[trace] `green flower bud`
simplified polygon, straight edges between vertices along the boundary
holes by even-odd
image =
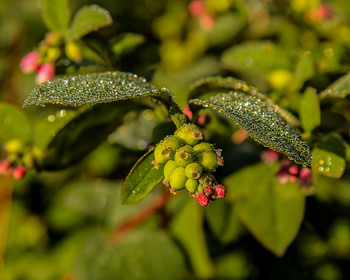
[[[197,189],[198,185],[198,180],[192,179],[187,179],[186,183],[185,184],[186,188],[190,193],[194,193]]]
[[[194,162],[189,164],[188,164],[185,169],[185,173],[188,178],[191,179],[198,179],[201,175],[203,170],[200,164],[196,162]]]
[[[167,137],[159,143],[156,147],[154,152],[155,156],[155,160],[157,164],[162,164],[166,163],[169,159],[173,159],[175,154],[176,150],[182,146],[182,144],[180,140],[176,137],[172,135]]]
[[[203,134],[202,132],[196,125],[192,124],[185,124],[177,130],[175,131],[175,135],[185,142],[189,145],[193,146],[200,142],[203,138]]]
[[[185,169],[182,167],[178,167],[171,173],[170,180],[170,185],[173,189],[178,190],[185,188],[185,183],[186,185],[187,178],[185,174]]]
[[[174,157],[175,161],[178,165],[182,167],[186,167],[189,164],[195,161],[196,157],[196,155],[191,146],[187,145],[182,147],[177,150]]]
[[[213,145],[207,142],[202,142],[198,144],[193,147],[193,150],[198,153],[203,152],[214,152],[214,150]]]
[[[218,159],[215,153],[211,152],[201,152],[203,153],[199,154],[197,159],[198,163],[202,166],[204,170],[212,172],[213,171],[218,167]]]
[[[198,180],[200,186],[205,187],[209,187],[213,184],[214,180],[214,178],[212,174],[203,174]]]
[[[178,167],[179,167],[174,160],[168,160],[165,165],[164,167],[164,171],[163,171],[165,179],[165,180],[169,182],[170,181],[170,177],[173,171]]]
[[[7,152],[8,153],[22,153],[24,148],[24,145],[22,141],[18,139],[13,139],[9,141],[5,144],[5,148]]]

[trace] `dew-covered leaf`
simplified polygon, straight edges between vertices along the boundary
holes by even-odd
[[[257,88],[253,86],[248,84],[244,81],[230,77],[223,77],[217,76],[215,77],[210,77],[198,80],[190,86],[188,97],[189,101],[191,99],[202,97],[207,97],[216,93],[228,92],[233,91],[237,91],[245,93],[251,95],[257,95],[260,99],[265,100],[269,100],[266,96],[258,92]],[[293,126],[299,126],[300,122],[296,117],[287,111],[281,108],[276,105],[274,105],[279,112],[286,120],[289,123]]]
[[[344,98],[348,95],[350,94],[350,73],[348,73],[337,80],[328,87],[325,90],[320,93],[320,97],[321,99],[326,98]]]
[[[159,89],[147,82],[145,78],[139,77],[135,74],[116,71],[112,72],[92,73],[84,75],[70,76],[60,78],[46,82],[34,88],[26,98],[23,104],[24,107],[33,105],[40,106],[44,106],[47,104],[55,104],[67,106],[91,105],[99,103],[104,103],[147,97],[154,98],[161,101],[168,109],[171,118],[178,127],[186,123],[186,118],[177,104],[173,100],[173,94],[166,88]]]
[[[121,191],[121,199],[122,203],[127,204],[134,203],[146,197],[152,190],[152,189],[164,179],[163,171],[164,165],[161,165],[157,170],[152,163],[155,160],[153,150],[150,150],[142,157],[139,160],[134,166],[128,175],[125,181]]]
[[[70,27],[66,33],[66,41],[72,40],[76,40],[93,31],[95,31],[103,27],[110,25],[112,22],[112,18],[109,12],[102,8],[97,5],[92,5],[88,6],[84,6],[78,11],[74,17]]]
[[[300,101],[299,113],[303,129],[307,132],[310,132],[318,126],[320,125],[321,121],[321,113],[318,98],[315,90],[311,88],[307,88]]]
[[[307,167],[311,167],[311,153],[310,148],[307,143],[303,140],[297,131],[284,119],[276,106],[271,101],[262,99],[260,94],[248,94],[234,91],[236,92],[221,93],[211,96],[203,100],[197,99],[193,99],[189,101],[192,112],[204,107],[212,109],[232,120],[248,133],[255,140],[267,147],[284,154],[294,161]]]
[[[59,130],[50,142],[47,147],[41,168],[52,170],[65,168],[75,163],[80,160],[88,154],[102,142],[106,139],[108,135],[114,131],[122,122],[124,115],[133,108],[136,106],[130,100],[117,103],[99,104],[89,108],[79,115],[68,122],[63,128]]]
[[[69,9],[68,0],[43,0],[42,3],[42,15],[47,28],[53,31],[65,31],[68,27],[70,18],[70,14]]]
[[[31,139],[31,133],[29,121],[25,115],[21,110],[14,106],[6,103],[0,103],[0,142],[5,142],[12,139],[19,139],[28,143]]]
[[[240,218],[254,236],[268,249],[278,256],[282,256],[287,248],[295,237],[302,221],[305,207],[305,197],[303,193],[295,183],[280,184],[275,175],[279,167],[278,165],[273,166],[269,166],[264,163],[259,163],[243,169],[235,173],[224,179],[224,182],[227,187],[231,197],[234,199]]]

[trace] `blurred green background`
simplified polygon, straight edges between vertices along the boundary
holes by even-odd
[[[262,177],[274,177],[275,166],[259,165],[262,147],[248,139],[239,140],[240,130],[213,113],[205,134],[219,147],[223,147],[226,165],[216,175],[228,186],[228,198],[202,209],[184,193],[171,197],[159,186],[145,200],[132,205],[121,205],[120,188],[128,172],[150,143],[160,141],[159,135],[173,130],[160,110],[145,109],[140,112],[132,111],[125,116],[123,124],[89,155],[68,169],[53,172],[30,169],[21,181],[0,175],[0,280],[179,279],[309,279],[332,280],[350,279],[350,176],[347,168],[341,179],[328,178],[314,173],[314,184],[305,191],[307,199],[296,197],[300,213],[279,246],[277,240],[266,241],[270,228],[262,234],[254,230],[254,221],[242,218],[237,197],[252,184],[259,184]],[[349,98],[337,99],[321,106],[319,122],[312,122],[301,102],[307,91],[320,92],[350,70],[350,6],[348,0],[246,0],[211,0],[199,1],[171,0],[87,1],[68,1],[72,16],[84,5],[96,4],[110,12],[113,23],[77,39],[84,60],[78,61],[65,57],[55,62],[56,75],[116,70],[137,73],[158,86],[169,88],[182,107],[186,104],[189,85],[198,79],[218,75],[235,77],[255,86],[283,108],[301,120],[302,135],[312,144],[320,136],[337,134],[344,148],[345,158],[349,162]],[[0,159],[5,157],[5,145],[14,138],[19,138],[25,145],[42,149],[60,128],[78,113],[77,109],[58,107],[21,109],[25,97],[35,85],[35,73],[24,75],[20,67],[21,59],[40,44],[48,33],[47,21],[42,16],[44,1],[26,0],[0,0],[0,145]],[[264,212],[268,202],[260,192],[262,202],[254,206],[255,212]],[[293,213],[282,212],[283,225]],[[279,205],[265,211],[283,211],[284,205]],[[273,221],[260,220],[260,224],[275,225]],[[11,113],[10,124],[5,120]]]

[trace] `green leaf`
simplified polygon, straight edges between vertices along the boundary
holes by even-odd
[[[42,15],[45,23],[48,29],[52,31],[64,31],[68,28],[70,17],[70,13],[69,9],[68,0],[43,0],[42,3]]]
[[[25,142],[29,142],[31,139],[31,131],[29,122],[27,118],[23,112],[15,106],[8,104],[4,103],[0,103],[0,143],[8,141],[12,139],[19,139]]]
[[[345,98],[350,92],[350,73],[348,73],[337,80],[323,91],[320,94],[320,98],[323,99],[328,97],[329,98]]]
[[[208,108],[215,110],[226,117],[232,120],[248,133],[247,134],[260,143],[267,147],[284,154],[294,161],[307,167],[311,167],[311,153],[310,148],[295,129],[284,119],[276,106],[268,98],[263,98],[261,94],[254,94],[248,95],[241,92],[230,92],[228,93],[222,93],[211,96],[203,100],[197,99],[193,99],[189,101],[191,109],[195,112],[201,107]]]
[[[113,21],[111,16],[109,12],[102,8],[97,5],[92,5],[88,6],[83,6],[76,14],[73,19],[70,27],[66,33],[66,41],[72,40],[76,40],[93,31],[95,31],[103,27],[110,25]]]
[[[87,155],[103,141],[107,138],[107,136],[115,130],[122,122],[123,116],[135,106],[131,101],[122,101],[124,102],[105,104],[99,104],[89,108],[66,124],[62,129],[57,132],[55,136],[48,145],[41,168],[51,170],[63,169],[77,162]]]
[[[103,237],[96,234],[87,239],[81,250],[78,254],[73,269],[74,279],[81,280],[112,279],[124,280],[135,279],[142,279],[146,280],[163,279],[178,280],[186,272],[185,263],[181,252],[170,238],[165,233],[157,232],[137,231],[139,232],[133,232],[115,244],[106,241]]]
[[[158,97],[164,101],[168,101],[173,98],[173,94],[168,90],[164,88],[161,91],[149,83],[143,78],[131,73],[119,72],[112,72],[92,73],[84,75],[70,76],[60,78],[46,82],[34,88],[26,98],[23,105],[25,107],[33,105],[40,106],[47,104],[57,104],[67,106],[91,105],[99,103],[106,103],[116,101],[145,97]]]
[[[128,175],[125,181],[121,191],[121,199],[122,203],[127,204],[134,203],[144,198],[152,191],[155,186],[161,182],[164,178],[163,171],[165,165],[161,165],[157,170],[152,163],[155,160],[153,150],[150,150],[141,158],[138,161],[134,166]]]
[[[335,134],[325,136],[322,140],[312,152],[313,157],[311,162],[313,171],[324,176],[334,178],[340,178],[343,174],[345,170],[346,164],[346,159],[345,161],[346,153],[344,141],[339,135]]]
[[[34,88],[26,98],[23,104],[24,107],[33,105],[40,106],[44,106],[47,104],[57,104],[67,106],[91,105],[99,103],[106,103],[130,99],[134,99],[146,97],[154,98],[162,102],[168,109],[170,115],[174,123],[179,127],[186,123],[186,117],[182,112],[178,105],[174,102],[172,93],[167,88],[158,89],[143,78],[131,73],[119,72],[114,72],[92,73],[84,75],[70,76],[60,78],[46,82]]]
[[[311,56],[307,54],[303,54],[299,60],[296,65],[295,75],[294,82],[291,86],[293,91],[298,91],[303,86],[304,82],[308,80],[314,76],[314,61]]]
[[[172,221],[171,230],[175,237],[181,242],[188,254],[194,271],[197,277],[202,278],[210,278],[214,272],[214,267],[209,255],[207,248],[203,230],[203,219],[204,209],[194,200],[188,200],[185,205]]]
[[[263,100],[269,100],[267,97],[260,93],[259,93],[257,88],[248,84],[244,81],[230,77],[222,77],[219,76],[215,77],[210,77],[198,80],[190,86],[188,97],[188,100],[201,97],[208,97],[213,94],[218,93],[234,91],[239,91],[251,95],[256,95]],[[293,126],[299,126],[300,124],[298,119],[292,114],[276,105],[274,105],[285,119],[289,123]]]
[[[143,43],[145,41],[145,37],[139,34],[131,33],[125,33],[127,34],[123,34],[116,42],[112,44],[111,48],[112,52],[116,55],[120,55],[124,52]]]
[[[243,228],[242,224],[239,218],[237,209],[235,204],[230,202],[226,200],[219,200],[205,208],[206,212],[206,217],[209,225],[213,232],[216,236],[223,244],[227,244],[238,239],[238,238],[242,232]]]
[[[224,182],[227,187],[231,197],[234,199],[241,219],[253,235],[268,249],[278,256],[282,256],[287,248],[295,237],[300,226],[303,217],[305,204],[305,198],[301,190],[299,189],[297,184],[289,183],[281,185],[274,176],[279,166],[270,167],[263,163],[259,163],[252,166],[245,168],[225,179]]]
[[[245,73],[249,72],[263,74],[268,74],[274,70],[279,69],[290,69],[291,66],[291,62],[288,55],[283,51],[283,49],[276,45],[271,42],[247,42],[235,46],[225,51],[222,56],[222,62],[226,65],[232,68],[237,71]]]
[[[299,113],[301,121],[302,126],[304,130],[305,131],[310,133],[313,130],[320,125],[321,121],[321,113],[317,95],[315,90],[311,88],[306,88],[305,92],[300,101]]]

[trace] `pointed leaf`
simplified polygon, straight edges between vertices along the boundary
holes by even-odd
[[[270,167],[263,163],[258,164],[245,168],[225,179],[224,181],[229,190],[230,194],[235,200],[240,217],[243,222],[254,236],[268,249],[278,256],[282,256],[287,248],[295,237],[300,226],[303,217],[305,204],[305,198],[297,184],[287,183],[282,186],[274,176],[279,166]]]
[[[66,41],[72,40],[76,40],[93,31],[95,31],[101,28],[109,25],[113,22],[110,13],[106,10],[102,8],[97,5],[92,5],[88,6],[83,6],[76,14],[73,19],[70,27],[66,33]]]
[[[263,100],[269,100],[266,96],[258,92],[257,88],[253,86],[248,84],[244,81],[230,77],[222,77],[218,76],[216,77],[210,77],[199,80],[191,85],[188,96],[188,100],[201,97],[208,97],[213,94],[218,93],[234,91],[239,91],[245,93],[249,95],[256,95]],[[285,119],[289,123],[293,126],[299,126],[300,124],[298,119],[293,115],[287,111],[281,108],[276,105],[274,105]]]
[[[52,31],[64,31],[68,28],[70,17],[70,13],[69,9],[68,0],[43,0],[42,3],[42,15],[45,23],[48,29]]]
[[[222,62],[226,65],[233,68],[237,71],[245,73],[252,72],[262,74],[267,74],[274,70],[279,69],[289,69],[291,65],[291,62],[288,55],[279,46],[274,44],[271,42],[247,42],[242,44],[235,46],[225,51],[222,56]]]
[[[12,139],[19,139],[25,142],[29,142],[31,139],[31,133],[29,121],[25,115],[21,110],[14,106],[6,103],[0,103],[0,142],[5,142]]]
[[[323,91],[319,94],[321,99],[326,98],[344,98],[348,95],[350,94],[350,72],[337,80]]]
[[[302,126],[305,131],[310,133],[315,128],[320,125],[321,121],[321,113],[317,95],[315,90],[311,88],[307,88],[304,94],[301,99],[300,103],[299,112]]]
[[[213,276],[214,268],[213,264],[210,258],[206,244],[203,228],[203,219],[204,209],[195,201],[191,199],[187,201],[185,205],[172,221],[171,230],[173,234],[184,247],[188,254],[194,271],[197,277],[206,279]]]
[[[307,53],[302,55],[296,65],[295,75],[294,82],[291,86],[293,91],[297,91],[300,90],[305,82],[314,76],[314,61],[312,57]]]
[[[99,104],[88,109],[67,123],[62,129],[58,131],[54,138],[48,144],[41,168],[51,170],[63,169],[77,162],[87,155],[103,141],[107,138],[107,136],[115,130],[122,122],[123,116],[135,106],[131,101],[123,101],[119,103]]]
[[[265,146],[284,154],[297,163],[302,164],[307,167],[311,167],[311,153],[310,148],[295,129],[283,118],[278,109],[271,101],[262,99],[260,94],[254,95],[250,95],[240,92],[231,92],[213,95],[204,100],[194,99],[189,101],[192,110],[195,111],[202,107],[215,110],[226,117],[232,120],[248,133],[249,136]]]
[[[136,163],[128,175],[125,181],[121,191],[121,199],[122,203],[127,204],[134,203],[146,197],[152,190],[152,189],[164,179],[163,170],[165,165],[161,165],[157,170],[152,163],[155,160],[153,150],[150,150]]]

